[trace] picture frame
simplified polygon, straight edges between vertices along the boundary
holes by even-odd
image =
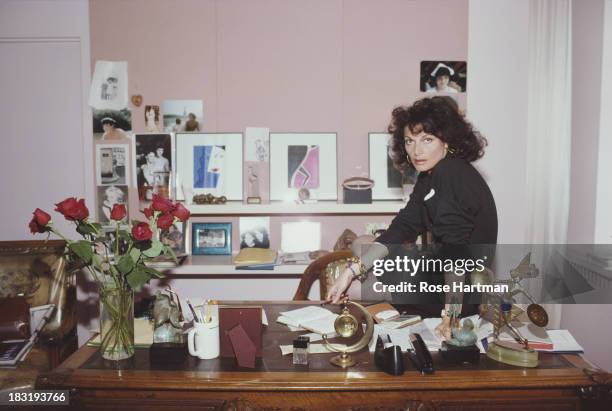
[[[176,199],[181,200],[187,199],[190,203],[193,195],[209,193],[216,197],[225,196],[228,201],[241,201],[243,197],[243,133],[176,133],[175,137],[176,157]]]
[[[370,179],[374,180],[374,185],[372,188],[372,200],[400,200],[403,198],[402,177],[402,173],[393,167],[391,157],[389,156],[390,144],[393,135],[386,133],[382,133],[368,132],[369,166],[369,173]]]
[[[112,143],[96,142],[95,147],[96,186],[109,185],[118,185],[125,186],[131,183],[130,168],[130,147],[128,143]]]
[[[174,151],[174,144],[172,135],[168,133],[139,133],[132,136],[134,149],[132,163],[135,169],[133,180],[134,186],[138,188],[138,196],[140,202],[147,202],[152,200],[153,194],[159,195],[165,198],[172,198],[173,173],[175,168]]]
[[[186,255],[188,248],[188,237],[187,222],[182,222],[178,221],[172,224],[168,230],[164,230],[160,232],[160,240],[162,244],[170,246],[174,252],[177,256]]]
[[[317,200],[337,200],[337,134],[333,132],[326,133],[288,132],[284,133],[270,133],[270,200],[275,201],[292,201],[300,199],[299,192],[307,189],[310,199]]]
[[[231,255],[232,251],[232,223],[192,223],[192,255]]]

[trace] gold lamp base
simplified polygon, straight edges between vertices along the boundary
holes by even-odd
[[[487,352],[487,357],[499,362],[515,366],[532,368],[538,366],[538,352],[531,349],[526,348],[520,344],[511,342],[499,341],[490,343]]]
[[[339,367],[343,368],[347,368],[352,366],[356,364],[356,362],[354,358],[350,355],[345,352],[341,353],[343,354],[337,355],[335,356],[330,359],[330,363]]]

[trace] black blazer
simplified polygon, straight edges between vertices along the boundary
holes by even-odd
[[[407,241],[415,241],[418,235],[431,231],[435,243],[441,244],[496,244],[498,227],[496,206],[489,187],[476,169],[466,160],[458,158],[444,158],[428,173],[420,173],[416,184],[407,204],[392,221],[388,229],[375,240],[388,246],[401,244]]]

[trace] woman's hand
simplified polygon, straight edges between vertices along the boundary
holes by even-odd
[[[354,279],[354,275],[352,270],[347,267],[340,275],[336,280],[333,285],[328,292],[326,299],[326,302],[334,304],[339,304],[346,295],[348,289]]]

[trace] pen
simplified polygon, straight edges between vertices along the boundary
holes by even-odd
[[[186,302],[189,308],[192,313],[194,320],[194,322],[200,322],[200,321],[193,306],[188,298],[186,298]]]

